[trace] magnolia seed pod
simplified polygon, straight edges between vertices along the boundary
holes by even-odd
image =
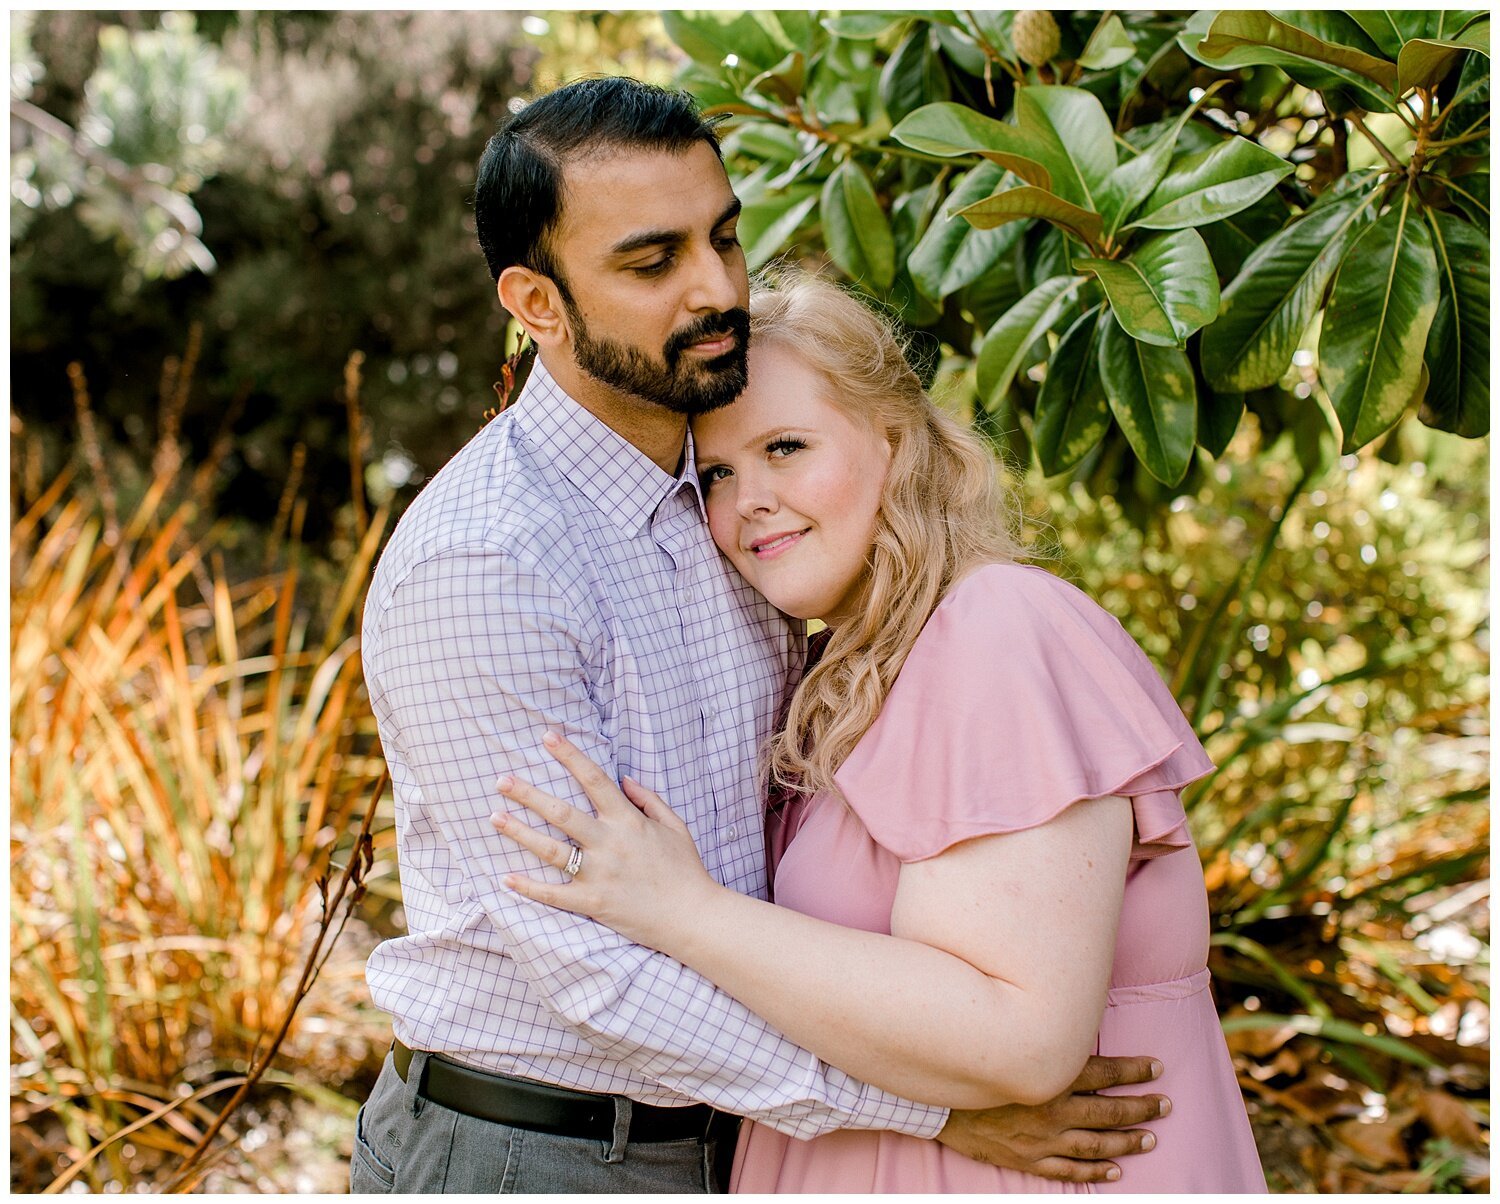
[[[1045,10],[1023,10],[1016,13],[1011,30],[1012,42],[1019,57],[1029,65],[1040,66],[1049,62],[1056,56],[1060,48],[1060,30],[1051,13]]]

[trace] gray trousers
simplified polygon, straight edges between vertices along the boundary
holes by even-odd
[[[400,1078],[389,1053],[373,1091],[357,1115],[349,1190],[354,1193],[705,1193],[725,1190],[733,1150],[704,1138],[645,1143],[628,1143],[629,1100],[619,1101],[613,1141],[566,1137],[507,1126],[452,1111],[417,1095],[413,1085],[421,1081],[428,1054],[414,1051],[407,1082]]]

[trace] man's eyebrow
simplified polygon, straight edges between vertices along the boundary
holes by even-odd
[[[609,254],[616,256],[626,255],[649,247],[679,245],[688,241],[690,236],[685,230],[657,228],[638,232],[629,236],[613,246]],[[712,225],[716,229],[737,217],[742,210],[742,202],[736,196]]]

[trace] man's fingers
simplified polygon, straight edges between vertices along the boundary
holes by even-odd
[[[1089,1058],[1081,1072],[1070,1088],[1071,1092],[1090,1092],[1112,1087],[1149,1082],[1161,1074],[1161,1063],[1156,1059],[1147,1056],[1109,1057],[1095,1055]]]
[[[1167,1115],[1170,1111],[1170,1102],[1167,1097],[1156,1094],[1144,1095],[1110,1096],[1084,1094],[1064,1097],[1049,1105],[1052,1117],[1063,1126],[1074,1129],[1108,1130],[1140,1125]]]
[[[627,812],[635,810],[609,775],[566,738],[554,732],[548,732],[543,737],[543,743],[549,753],[569,771],[592,801],[600,814]]]
[[[1049,1157],[1037,1161],[1030,1169],[1033,1173],[1055,1181],[1081,1183],[1112,1181],[1120,1177],[1120,1169],[1109,1162],[1081,1162],[1059,1157]]]
[[[1058,1134],[1053,1138],[1038,1144],[1052,1155],[1075,1160],[1100,1160],[1124,1157],[1148,1151],[1156,1147],[1156,1134],[1144,1129],[1111,1130],[1071,1129]]]

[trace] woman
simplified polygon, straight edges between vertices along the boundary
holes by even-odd
[[[535,900],[589,915],[701,972],[821,1058],[867,1081],[913,1099],[962,1108],[1045,1101],[1066,1088],[1089,1054],[1149,1050],[1161,1057],[1173,1112],[1155,1125],[1156,1151],[1128,1161],[1113,1188],[1126,1191],[1264,1191],[1264,1181],[1208,987],[1206,894],[1177,791],[1212,768],[1155,670],[1114,620],[1074,588],[1040,569],[1018,565],[1004,497],[984,445],[930,403],[889,329],[858,302],[829,284],[799,274],[753,296],[749,389],[732,405],[693,422],[711,532],[719,548],[750,583],[790,616],[823,619],[832,634],[795,693],[784,730],[767,750],[768,777],[794,800],[770,816],[776,906],[719,887],[703,868],[684,825],[661,798],[627,778],[623,792],[556,733],[543,742],[583,784],[598,812],[592,817],[511,778],[501,790],[563,832],[563,842],[497,814],[500,832],[577,876],[561,887],[515,876],[506,885]],[[969,1160],[935,1143],[886,1132],[839,1132],[805,1143],[752,1123],[742,1130],[732,1189],[743,1192],[1016,1192],[1068,1187]]]

